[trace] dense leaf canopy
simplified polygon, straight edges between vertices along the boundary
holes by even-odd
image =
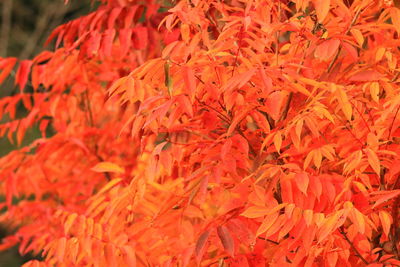
[[[5,196],[0,221],[17,231],[3,240],[2,249],[18,244],[21,253],[31,252],[43,255],[43,261],[30,261],[25,266],[232,266],[384,266],[399,266],[400,140],[400,105],[398,60],[399,56],[400,12],[396,1],[356,0],[227,0],[190,0],[166,1],[103,0],[95,11],[56,28],[48,38],[56,48],[40,53],[32,59],[0,58],[0,83],[17,66],[15,82],[19,89],[18,94],[0,99],[0,115],[12,118],[0,126],[0,134],[20,145],[28,128],[38,124],[43,137],[0,158],[1,191]],[[16,108],[21,103],[28,111],[27,116],[15,116]],[[54,136],[45,136],[48,127],[54,128]]]

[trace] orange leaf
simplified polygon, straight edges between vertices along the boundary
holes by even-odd
[[[336,85],[333,85],[334,88],[338,88],[336,90],[337,94],[337,98],[343,112],[345,116],[348,121],[351,121],[352,113],[352,107],[348,99],[348,97],[346,93],[343,88],[339,87],[336,87]]]
[[[284,99],[283,94],[281,91],[274,91],[276,92],[272,92],[265,101],[265,106],[259,109],[268,113],[275,121],[279,119],[280,117],[282,104]]]
[[[300,173],[296,174],[294,179],[295,179],[297,185],[300,191],[307,195],[307,191],[309,183],[309,177],[307,173],[301,172],[303,173]]]
[[[235,116],[231,123],[231,124],[228,129],[227,134],[229,136],[233,133],[238,125],[249,113],[251,111],[255,108],[251,107],[247,107],[247,109],[245,109],[241,112]]]
[[[338,49],[340,44],[340,41],[337,39],[330,39],[325,41],[319,45],[317,47],[314,54],[316,58],[318,58],[324,61],[326,61],[330,59],[334,56]]]
[[[319,23],[322,23],[326,17],[329,11],[330,7],[330,0],[314,0],[314,2],[315,8]]]
[[[107,243],[105,247],[105,248],[104,252],[107,264],[108,267],[116,267],[117,265],[116,253],[116,249],[114,245],[110,243]]]
[[[113,179],[104,186],[97,194],[101,195],[102,194],[110,189],[121,182],[123,180],[120,178],[115,178],[117,179]]]
[[[377,81],[381,80],[384,76],[380,73],[374,70],[364,70],[366,71],[362,71],[358,72],[350,77],[349,80],[349,81],[360,82],[373,81]]]
[[[116,164],[109,162],[101,162],[97,164],[92,168],[91,169],[96,172],[108,172],[123,173],[124,171],[125,170]]]
[[[124,256],[125,262],[127,265],[125,266],[131,267],[135,267],[137,266],[136,261],[136,257],[134,249],[130,246],[126,245],[127,246],[124,246],[120,249],[124,252]]]
[[[270,209],[266,207],[258,206],[252,206],[245,210],[241,215],[242,216],[249,218],[255,218],[262,217],[266,215],[270,212]]]
[[[256,233],[256,236],[260,236],[261,235],[270,229],[270,227],[274,224],[277,219],[279,215],[279,211],[268,216],[264,219],[262,223],[258,229]]]
[[[66,237],[63,237],[59,239],[57,243],[57,248],[56,255],[59,262],[63,262],[64,260],[66,245]]]
[[[196,81],[193,69],[189,67],[185,66],[183,67],[182,68],[182,72],[183,78],[187,92],[190,97],[191,102],[192,101],[196,91]]]
[[[307,226],[310,226],[313,220],[313,210],[307,209],[308,210],[304,210],[303,213],[303,217],[305,221]]]
[[[78,217],[78,214],[77,213],[73,213],[69,215],[65,223],[64,224],[64,233],[67,235],[69,232],[69,230],[77,217]]]
[[[275,136],[274,134],[274,139],[273,139],[275,147],[278,153],[280,153],[280,151],[282,143],[282,137],[280,133],[281,132],[276,132]]]
[[[354,28],[350,30],[351,33],[356,40],[360,47],[362,47],[362,46],[364,42],[364,38],[360,30],[359,30],[355,28]]]
[[[379,177],[380,174],[380,161],[378,157],[374,151],[369,148],[366,148],[365,150],[368,160],[368,162],[372,168]]]

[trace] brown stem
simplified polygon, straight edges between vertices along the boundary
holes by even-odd
[[[257,238],[263,240],[264,240],[272,243],[276,245],[279,245],[279,242],[274,241],[266,238],[260,237]]]
[[[343,230],[339,230],[339,231],[355,253],[357,257],[359,257],[367,266],[369,263],[360,253],[354,245],[352,241],[350,241],[346,234]]]

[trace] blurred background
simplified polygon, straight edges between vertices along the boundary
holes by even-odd
[[[46,49],[52,49],[51,45],[44,48],[44,44],[51,31],[59,25],[85,14],[89,13],[96,8],[96,4],[89,0],[69,0],[70,4],[65,5],[63,0],[0,0],[0,57],[16,57],[19,59],[28,59]],[[0,267],[9,267],[20,266],[25,262],[31,259],[33,255],[26,255],[23,257],[19,255],[17,248],[14,248],[0,253]],[[14,71],[9,78],[0,85],[0,98],[18,93],[18,91],[13,81]],[[0,137],[0,157],[17,148],[5,137]],[[27,132],[26,136],[21,146],[28,144],[35,139],[40,137],[40,131],[35,127]],[[0,239],[6,235],[10,229],[0,226]],[[26,111],[21,104],[17,112],[17,117],[22,116]],[[10,118],[4,117],[0,117],[0,123],[6,122]],[[0,195],[0,201],[5,198]]]

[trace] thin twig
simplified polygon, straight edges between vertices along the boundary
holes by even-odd
[[[342,234],[344,238],[354,251],[357,257],[359,257],[367,266],[369,263],[360,253],[354,245],[353,242],[350,241],[346,234],[343,230],[339,230],[340,233]]]
[[[260,237],[258,237],[259,239],[267,241],[272,243],[276,245],[279,245],[279,242],[274,241],[266,238]]]
[[[293,92],[290,92],[288,98],[287,103],[286,101],[285,106],[281,116],[279,119],[279,121],[281,121],[285,120],[288,114],[288,109],[289,111],[290,106],[293,96]],[[301,70],[301,66],[303,65],[305,60],[306,54],[307,49],[310,47],[311,42],[309,41],[307,41],[307,46],[306,44],[304,55],[303,53],[302,59],[300,63],[300,65],[297,70],[297,74],[299,74]]]
[[[362,10],[361,7],[356,13],[348,28],[345,33],[346,36],[350,31],[352,27],[353,27],[359,16]],[[327,71],[327,73],[330,73],[331,69],[332,71],[333,66],[337,60],[339,55],[341,51],[341,47],[339,47],[333,59],[329,65]]]
[[[239,39],[238,48],[236,53],[233,67],[232,72],[232,76],[233,76],[235,71],[238,59],[238,56],[241,49],[243,33],[243,25],[242,25],[238,34],[239,34]]]
[[[57,11],[58,7],[58,3],[55,3],[51,4],[47,4],[41,15],[37,17],[37,19],[34,32],[30,35],[30,37],[29,42],[27,42],[19,56],[22,59],[29,58],[36,46],[46,30],[50,21],[52,17]]]
[[[394,125],[394,123],[397,117],[398,113],[400,109],[400,105],[399,105],[396,111],[390,126],[388,135],[387,140],[389,141],[391,137],[391,133]],[[388,144],[389,143],[386,143],[386,149]]]

